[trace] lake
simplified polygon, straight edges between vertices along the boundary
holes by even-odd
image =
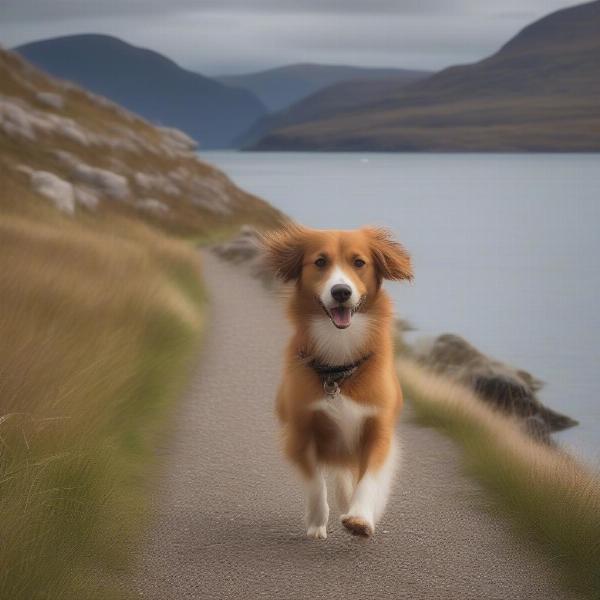
[[[540,395],[541,401],[579,420],[580,425],[559,435],[561,442],[596,466],[600,466],[600,314],[598,299],[600,292],[600,155],[480,154],[388,154],[203,152],[200,156],[224,170],[241,187],[263,198],[305,225],[322,228],[353,228],[370,223],[390,227],[414,257],[415,284],[388,284],[398,313],[417,327],[419,335],[435,335],[445,332],[458,333],[490,355],[531,372],[546,383]]]

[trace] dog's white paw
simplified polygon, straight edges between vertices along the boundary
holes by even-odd
[[[310,525],[307,530],[307,537],[314,539],[326,539],[327,535],[326,526],[322,526]]]
[[[341,515],[341,521],[345,528],[354,535],[368,537],[372,535],[374,531],[374,524],[371,520],[361,516],[349,514]]]

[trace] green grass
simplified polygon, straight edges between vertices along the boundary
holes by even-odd
[[[467,468],[489,491],[495,507],[503,514],[509,517],[525,539],[536,541],[546,553],[547,557],[564,575],[565,585],[571,589],[576,589],[594,598],[600,598],[600,477],[564,452],[539,444],[524,434],[512,420],[494,411],[478,399],[469,389],[433,373],[402,358],[398,363],[400,377],[405,394],[415,408],[420,423],[437,427],[456,440],[462,448]]]
[[[204,297],[200,282],[199,259],[191,246],[134,223],[112,222],[111,227],[88,227],[65,221],[60,224],[33,223],[29,218],[5,217],[0,222],[0,454],[0,598],[31,600],[39,598],[114,598],[122,596],[107,584],[115,570],[123,568],[142,530],[146,513],[146,496],[156,464],[155,447],[165,428],[202,330]]]

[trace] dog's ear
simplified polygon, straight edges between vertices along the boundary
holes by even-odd
[[[285,225],[279,229],[269,232],[264,233],[261,238],[261,244],[264,250],[267,265],[272,269],[276,276],[286,282],[298,279],[301,275],[304,255],[304,244],[306,236],[306,229],[298,225],[290,223]]]
[[[369,236],[372,257],[377,273],[380,279],[396,280],[405,280],[412,281],[413,277],[413,273],[410,255],[408,253],[402,245],[394,240],[390,231],[384,228],[369,227],[362,230]]]

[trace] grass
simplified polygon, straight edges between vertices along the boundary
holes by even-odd
[[[490,492],[495,505],[501,512],[510,517],[520,532],[529,538],[534,537],[547,553],[548,559],[564,572],[566,585],[596,598],[600,598],[600,478],[566,453],[540,444],[523,434],[511,419],[498,413],[483,403],[467,388],[429,371],[406,359],[400,359],[398,363],[399,374],[405,393],[415,408],[420,423],[438,427],[461,444],[468,469]]]
[[[97,588],[93,581],[106,581],[106,574],[124,562],[143,525],[146,488],[154,463],[154,448],[185,375],[186,366],[202,331],[203,295],[200,284],[198,258],[192,247],[134,222],[111,220],[110,226],[97,223],[94,227],[65,221],[50,224],[16,216],[4,216],[0,222],[0,452],[0,565],[0,597],[13,599],[58,598],[111,598],[111,590]]]
[[[34,139],[7,131],[0,116],[0,599],[104,600],[128,595],[107,582],[118,581],[143,531],[147,493],[154,475],[156,444],[166,430],[172,408],[186,379],[186,369],[203,330],[204,298],[201,286],[199,258],[193,244],[210,242],[236,230],[243,222],[270,228],[284,217],[263,201],[238,189],[225,175],[188,152],[165,151],[164,135],[149,123],[98,101],[76,87],[67,87],[30,66],[10,52],[0,49],[0,103],[7,97],[18,101],[30,113],[35,109],[71,119],[88,134],[107,134],[112,141],[132,137],[140,142],[133,149],[103,141],[88,145],[71,139],[58,129],[36,128]],[[102,195],[96,210],[78,206],[71,217],[57,211],[49,200],[33,192],[25,167],[49,172],[78,185],[71,166],[57,155],[57,150],[70,153],[84,163],[117,172],[127,179],[131,195],[123,202]],[[136,181],[139,172],[165,177],[184,169],[175,191],[145,190]],[[135,202],[149,195],[169,208],[162,217],[140,210]],[[59,93],[65,105],[55,111],[39,102],[37,91]]]

